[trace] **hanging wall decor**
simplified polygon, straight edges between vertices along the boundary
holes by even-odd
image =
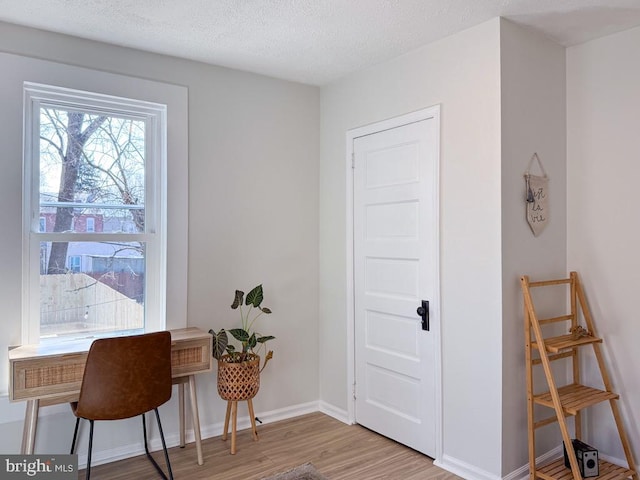
[[[530,161],[524,176],[526,188],[526,213],[527,221],[533,233],[536,237],[544,230],[549,220],[549,190],[548,186],[549,180],[541,161],[535,152]],[[536,161],[543,176],[533,175],[530,173],[534,160]]]

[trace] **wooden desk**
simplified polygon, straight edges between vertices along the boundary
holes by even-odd
[[[94,339],[88,339],[54,344],[25,345],[9,350],[10,376],[9,397],[11,401],[27,401],[25,420],[21,450],[21,454],[32,454],[34,449],[39,407],[77,401],[79,394],[87,356],[89,348]],[[194,430],[198,464],[203,465],[203,459],[195,380],[195,374],[212,371],[212,335],[197,328],[190,328],[171,330],[172,344],[172,371],[173,383],[178,385],[179,400],[180,446],[185,447],[185,411],[184,392],[185,384],[189,384],[192,417]]]

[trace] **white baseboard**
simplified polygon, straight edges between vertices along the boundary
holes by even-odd
[[[91,464],[94,466],[113,462],[141,455],[145,453],[143,442],[139,444],[132,444],[108,450],[93,450]],[[87,460],[87,454],[78,452],[78,469],[82,469],[86,468]],[[152,448],[153,442],[150,441],[150,451],[157,450],[153,446]],[[167,442],[168,447],[172,446]],[[162,442],[158,441],[159,445]]]
[[[319,411],[340,421],[346,424],[352,424],[349,422],[348,413],[346,410],[340,409],[324,401],[319,401]]]
[[[257,412],[257,416],[262,423],[266,424],[299,416],[319,411],[318,400],[306,403],[287,407],[266,412]],[[201,435],[203,439],[218,436],[222,434],[224,422],[217,422],[217,423],[201,427]],[[249,415],[238,416],[237,423],[237,429],[242,430],[251,427]],[[192,431],[188,431],[188,442],[196,441]]]
[[[92,454],[92,465],[99,465],[137,456],[144,454],[144,444],[140,442],[112,449],[95,451]],[[319,401],[315,401],[265,412],[260,412],[258,416],[261,422],[265,424],[287,419],[319,411]],[[223,421],[212,424],[201,426],[201,436],[203,440],[210,437],[221,436],[224,425]],[[165,434],[165,440],[169,448],[179,446],[179,431],[169,435]],[[250,427],[250,419],[248,415],[237,417],[237,429],[242,430]],[[156,435],[149,439],[149,447],[151,451],[161,450],[162,446],[160,438]],[[79,453],[78,462],[81,469],[86,467],[87,457],[86,453]],[[195,441],[193,430],[186,430],[186,442],[190,443]]]
[[[529,464],[527,463],[509,474],[502,479],[504,480],[527,480],[529,477]],[[558,446],[542,455],[536,458],[536,465],[542,464],[559,457],[562,453],[562,447]]]
[[[621,466],[625,466],[627,465],[627,461],[622,459],[599,453],[599,458],[604,460],[610,463]],[[639,470],[639,466],[635,466],[635,469],[632,465],[630,469],[634,469],[637,473]],[[636,461],[638,460],[637,455],[635,459]]]
[[[434,465],[435,465],[457,475],[467,480],[501,480],[501,477],[481,469],[468,463],[445,454],[441,459],[434,461]]]

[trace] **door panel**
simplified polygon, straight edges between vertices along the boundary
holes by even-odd
[[[435,117],[357,138],[354,143],[354,279],[356,382],[355,416],[358,423],[433,457],[435,453],[435,353],[433,332],[422,330],[421,319],[416,312],[422,300],[429,300],[434,305],[437,279],[437,240],[433,234],[437,229],[437,126]]]

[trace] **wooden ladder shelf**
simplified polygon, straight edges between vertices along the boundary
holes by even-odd
[[[542,479],[549,480],[583,480],[571,439],[582,439],[582,411],[591,406],[608,401],[610,405],[627,462],[626,468],[599,459],[599,476],[594,478],[605,480],[638,479],[630,446],[623,424],[617,403],[619,395],[613,392],[601,350],[602,339],[598,337],[577,272],[570,272],[570,278],[565,279],[531,282],[528,276],[520,277],[524,303],[526,367],[530,480]],[[565,467],[563,457],[541,466],[536,466],[535,432],[539,427],[558,422],[572,469]],[[538,319],[530,291],[536,287],[569,286],[570,304],[570,314],[551,318]],[[579,348],[591,346],[595,355],[605,390],[582,385],[580,381],[580,361]],[[562,359],[570,359],[572,363],[572,384],[557,386],[550,362]],[[542,366],[546,379],[548,391],[534,394],[534,376],[533,371],[535,366]],[[557,336],[543,337],[543,327],[565,323],[570,327],[564,332],[576,332]],[[534,405],[541,405],[554,409],[554,415],[538,421],[534,418]],[[574,416],[574,437],[571,437],[567,424],[567,416]],[[586,331],[579,326],[579,310],[586,324]]]

